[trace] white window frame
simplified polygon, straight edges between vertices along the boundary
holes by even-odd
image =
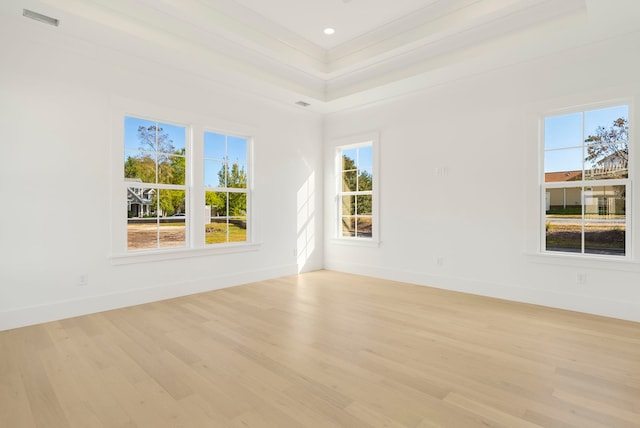
[[[377,132],[372,132],[333,140],[333,145],[335,149],[334,165],[335,185],[334,211],[335,215],[333,239],[333,243],[377,247],[380,243],[380,221],[379,208],[380,204],[379,179],[379,136]],[[342,187],[342,151],[365,146],[372,146],[372,191],[347,192],[343,192]],[[342,236],[342,229],[341,225],[342,217],[342,195],[354,195],[363,194],[372,195],[372,237]]]
[[[254,181],[253,174],[253,147],[255,131],[253,127],[170,108],[160,106],[126,98],[113,96],[111,100],[112,108],[112,138],[110,162],[111,177],[111,240],[110,259],[113,264],[127,264],[226,254],[259,250],[261,243],[257,239],[256,223],[253,214],[255,210],[255,203],[252,198]],[[124,121],[127,116],[187,127],[187,135],[185,144],[186,168],[185,186],[186,232],[185,247],[148,249],[129,251],[127,247],[127,232],[126,187],[132,187],[130,182],[125,182],[123,171],[124,147],[123,141],[124,131]],[[204,132],[211,132],[247,138],[247,240],[243,242],[213,244],[205,245],[204,191]],[[170,188],[175,185],[153,184],[145,185],[145,187]]]
[[[540,117],[539,132],[539,209],[540,229],[539,242],[540,254],[545,255],[567,257],[628,261],[632,260],[633,241],[632,220],[634,214],[633,199],[633,188],[632,184],[635,171],[633,140],[633,120],[634,116],[632,99],[625,98],[611,101],[585,104],[575,107],[544,112]],[[545,181],[544,163],[546,150],[545,145],[545,119],[556,116],[581,113],[583,123],[585,112],[619,106],[628,106],[628,124],[629,128],[628,145],[629,149],[628,158],[628,173],[626,179],[603,179],[585,180],[584,170],[580,181],[550,182]],[[625,255],[620,255],[589,253],[585,252],[584,226],[585,220],[585,188],[596,187],[608,187],[611,186],[625,186]],[[580,188],[580,198],[582,209],[581,222],[583,226],[580,252],[567,252],[550,250],[546,250],[546,219],[547,195],[550,189],[568,189]],[[585,144],[584,125],[581,146],[584,152]]]

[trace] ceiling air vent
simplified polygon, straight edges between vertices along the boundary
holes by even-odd
[[[23,16],[54,26],[59,26],[59,20],[55,18],[44,15],[27,9],[23,9]]]
[[[295,104],[299,106],[306,107],[310,106],[310,104],[306,102],[302,101],[297,101]]]

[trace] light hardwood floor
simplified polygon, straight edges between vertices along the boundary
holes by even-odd
[[[43,427],[355,427],[640,427],[640,324],[327,271],[321,271],[24,328],[0,332],[0,426],[8,428]]]

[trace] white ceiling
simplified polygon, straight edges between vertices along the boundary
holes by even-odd
[[[22,8],[27,8],[61,19],[61,26],[53,30],[78,41],[96,43],[122,53],[147,58],[219,83],[290,104],[300,101],[310,103],[308,109],[325,113],[378,101],[481,72],[640,31],[640,0],[1,0],[0,11],[23,25]],[[333,36],[323,35],[322,30],[326,25],[337,29]]]
[[[438,0],[235,0],[241,5],[255,12],[325,49],[330,49],[347,41],[370,32],[395,20],[404,17],[437,1]],[[323,30],[328,27],[334,28],[337,32],[330,36],[324,35]],[[210,1],[214,5],[220,2]]]

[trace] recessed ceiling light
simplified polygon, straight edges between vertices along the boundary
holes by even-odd
[[[335,29],[330,27],[328,27],[324,29],[324,34],[329,35],[331,35],[335,33]]]

